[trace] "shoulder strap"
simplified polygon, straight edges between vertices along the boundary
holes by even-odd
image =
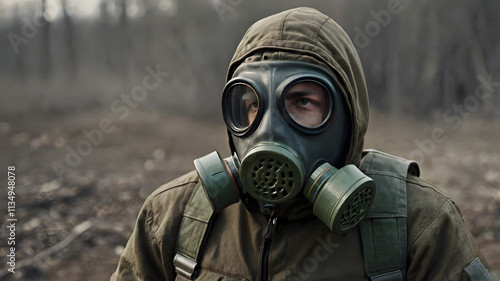
[[[195,278],[197,274],[199,261],[203,247],[203,245],[209,231],[210,223],[214,213],[209,200],[200,181],[196,185],[192,195],[185,209],[177,238],[176,249],[176,254],[173,262],[177,274],[191,280]]]
[[[406,177],[409,173],[419,177],[419,169],[417,163],[374,150],[363,151],[363,157],[360,164],[360,170],[373,179],[376,184],[376,193],[374,201],[366,217],[360,224],[360,230],[363,248],[365,267],[368,276],[374,281],[389,281],[404,280],[406,271],[407,243],[406,223],[407,211]]]

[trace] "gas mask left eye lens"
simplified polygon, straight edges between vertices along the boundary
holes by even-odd
[[[228,117],[230,121],[230,125],[235,132],[244,132],[250,127],[257,117],[261,104],[259,97],[254,89],[249,85],[240,82],[232,85],[226,90],[225,109],[227,109]]]

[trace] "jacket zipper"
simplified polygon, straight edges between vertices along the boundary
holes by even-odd
[[[261,249],[258,280],[261,281],[268,281],[268,264],[271,247],[277,225],[277,218],[272,216],[271,216],[269,220],[267,230],[265,235]]]

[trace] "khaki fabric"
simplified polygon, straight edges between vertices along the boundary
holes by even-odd
[[[417,177],[409,176],[407,180],[408,204],[408,257],[407,280],[469,280],[464,268],[478,257],[484,265],[487,265],[465,223],[457,205],[438,188]],[[369,280],[365,275],[361,242],[357,228],[343,236],[334,234],[318,219],[312,216],[292,221],[279,217],[269,261],[270,280]],[[183,280],[176,277],[172,262],[175,254],[175,244],[183,212],[198,180],[199,180],[195,171],[161,187],[148,197],[138,217],[136,226],[120,259],[118,267],[110,280]],[[202,272],[199,280],[253,280],[257,279],[260,246],[267,227],[267,219],[261,213],[249,213],[240,201],[224,210],[218,215],[207,241],[201,263]]]
[[[407,219],[408,227],[408,267],[407,272],[408,280],[470,280],[464,268],[478,257],[487,268],[487,263],[478,248],[471,233],[468,229],[460,211],[457,205],[438,188],[420,178],[410,177],[408,181],[408,215]]]

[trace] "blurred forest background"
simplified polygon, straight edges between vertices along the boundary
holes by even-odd
[[[285,9],[301,6],[314,7],[336,20],[350,36],[358,50],[364,67],[373,112],[366,146],[420,161],[424,175],[445,188],[461,207],[468,224],[494,270],[500,273],[500,152],[499,148],[500,82],[500,1],[431,0],[337,1],[161,0],[0,0],[0,166],[16,165],[18,171],[17,194],[18,238],[17,257],[18,274],[8,274],[5,262],[0,267],[0,280],[106,280],[114,269],[134,224],[134,220],[145,197],[159,185],[194,168],[191,161],[216,149],[228,155],[219,97],[225,81],[226,68],[239,41],[248,27],[257,20]],[[113,133],[107,134],[84,155],[78,149],[87,137],[84,133],[100,128],[103,119],[112,121]],[[140,100],[125,101],[152,71],[164,73],[157,85],[147,90]],[[3,261],[7,256],[5,218],[2,222],[0,252]],[[69,168],[68,155],[77,150],[81,160]],[[6,206],[6,189],[1,191],[0,206]]]
[[[212,116],[219,114],[219,94],[223,85],[226,68],[239,39],[250,24],[263,17],[290,7],[305,5],[316,7],[339,22],[354,41],[363,62],[373,106],[396,114],[403,113],[429,117],[434,112],[462,103],[477,87],[479,74],[485,77],[500,72],[499,30],[500,20],[495,14],[500,10],[500,2],[491,0],[475,1],[380,1],[336,1],[332,2],[276,1],[214,0],[207,1],[109,0],[85,1],[85,5],[72,0],[0,1],[2,14],[0,32],[0,67],[2,91],[1,112],[19,114],[35,110],[44,112],[76,110],[94,106],[108,106],[119,92],[128,92],[144,75],[146,66],[159,66],[172,75],[170,82],[161,85],[147,101],[148,106],[175,109],[197,115]],[[496,96],[481,105],[480,116],[498,117],[499,100]],[[390,8],[392,2],[399,3],[395,8]]]

